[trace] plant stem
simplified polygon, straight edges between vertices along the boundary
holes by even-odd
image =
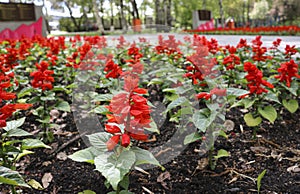
[[[14,184],[13,186],[12,184],[11,188],[12,194],[17,194]]]

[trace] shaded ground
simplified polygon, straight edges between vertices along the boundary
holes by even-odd
[[[282,120],[277,120],[273,126],[265,122],[262,127],[258,132],[258,139],[253,139],[253,132],[248,127],[240,127],[245,125],[238,108],[228,113],[226,117],[236,123],[233,131],[229,132],[229,139],[219,138],[216,143],[216,150],[224,149],[230,152],[231,156],[219,159],[215,170],[211,170],[206,164],[206,156],[200,156],[198,152],[199,142],[194,143],[190,145],[175,159],[164,165],[165,171],[158,168],[147,170],[147,174],[137,171],[132,171],[130,178],[130,191],[137,193],[202,193],[257,193],[256,188],[256,184],[253,180],[265,169],[268,171],[262,180],[262,185],[261,189],[262,193],[289,193],[293,194],[300,193],[300,172],[289,172],[288,168],[300,163],[300,125],[299,120],[300,114],[299,110],[293,115],[285,111]],[[50,154],[55,150],[78,135],[72,119],[72,114],[66,116],[64,120],[59,121],[58,124],[67,123],[60,133],[57,133],[55,141],[52,144],[53,150],[39,150],[34,154],[26,158],[19,169],[25,174],[26,180],[34,179],[41,183],[45,173],[51,173],[53,178],[48,187],[44,191],[32,190],[24,190],[23,193],[58,193],[62,194],[71,193],[77,193],[87,189],[93,190],[98,194],[107,193],[108,191],[104,185],[104,179],[98,172],[94,171],[94,167],[88,164],[75,162],[65,158],[65,154],[69,155],[73,153],[77,150],[85,147],[84,143],[80,137],[67,146],[57,152],[57,154]],[[173,131],[172,124],[165,124],[162,133],[168,133]],[[160,142],[153,142],[154,145]]]

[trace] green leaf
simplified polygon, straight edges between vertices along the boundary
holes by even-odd
[[[61,86],[54,86],[52,90],[53,91],[65,91],[66,90],[65,87]]]
[[[100,95],[95,96],[93,100],[91,101],[95,102],[110,101],[113,97],[113,95],[111,94],[98,94]]]
[[[40,97],[38,96],[36,96],[34,97],[30,99],[29,99],[28,103],[33,104],[38,103],[40,101]]]
[[[98,155],[102,153],[100,152],[94,147],[90,147],[85,149],[84,149],[76,152],[69,156],[68,157],[73,160],[77,162],[87,162],[93,164],[94,162],[94,158]]]
[[[24,139],[22,142],[22,147],[23,151],[25,149],[43,148],[47,148],[51,149],[51,147],[45,144],[41,141],[37,139]]]
[[[299,107],[298,101],[293,99],[292,99],[288,101],[284,99],[282,102],[284,107],[290,112],[293,113],[295,113]]]
[[[193,114],[193,116],[192,120],[194,124],[201,132],[205,132],[209,124],[209,118],[201,112],[197,111]]]
[[[271,101],[276,102],[280,104],[281,104],[281,103],[276,95],[277,94],[271,93],[273,92],[268,92],[265,97],[265,99]]]
[[[227,139],[228,139],[228,137],[226,133],[224,132],[226,131],[220,130],[219,132],[219,136],[223,137]]]
[[[236,96],[238,97],[249,93],[249,91],[241,89],[235,88],[227,88],[226,92],[227,90],[227,96],[231,95]]]
[[[257,179],[257,187],[258,193],[260,193],[261,183],[262,178],[265,176],[266,170],[266,169],[261,173],[260,173]]]
[[[131,152],[132,150],[135,154],[136,160],[135,165],[147,164],[151,164],[161,167],[163,170],[164,168],[164,167],[160,165],[160,164],[153,155],[152,153],[147,150],[142,149],[137,147],[133,147],[132,149],[131,147]]]
[[[196,141],[202,139],[202,137],[198,132],[194,132],[194,133],[187,135],[184,140],[184,145],[186,145]]]
[[[162,90],[163,92],[176,93],[176,89],[174,88],[166,88]]]
[[[129,180],[129,176],[127,175],[128,176],[124,176],[123,180],[119,183],[121,187],[127,190],[128,190],[130,181]]]
[[[15,129],[13,129],[7,132],[6,136],[9,137],[19,137],[29,136],[33,135],[24,130],[17,128]]]
[[[77,193],[79,194],[96,194],[96,192],[89,190],[85,190],[82,192]]]
[[[35,61],[36,59],[36,57],[32,56],[28,56],[27,58],[26,56],[26,61]]]
[[[158,134],[160,134],[160,132],[155,122],[152,120],[150,124],[150,128],[145,128],[147,131],[154,132]]]
[[[290,87],[288,87],[284,84],[282,82],[282,86],[292,93],[294,96],[297,96],[297,91],[299,88],[299,83],[296,81],[294,81],[292,82]]]
[[[230,156],[229,152],[225,151],[227,150],[221,149],[219,150],[218,151],[218,152],[216,156],[213,157],[216,159],[218,159],[222,157],[226,157]]]
[[[249,108],[255,103],[256,99],[252,100],[248,99],[242,99],[243,105],[244,103],[244,108],[247,109]]]
[[[158,84],[159,85],[165,82],[163,81],[165,80],[158,78],[153,78],[148,84],[148,86]]]
[[[71,110],[69,103],[66,101],[62,101],[58,103],[55,107],[56,109],[61,111],[70,112]]]
[[[41,119],[37,119],[35,120],[41,123],[47,123],[45,124],[50,123],[50,116],[48,115],[46,116],[45,117],[45,118]]]
[[[100,151],[105,152],[103,151],[107,151],[107,148],[106,143],[112,136],[111,134],[104,132],[98,132],[100,133],[90,134],[92,135],[87,135],[88,138],[90,143],[96,148]]]
[[[44,96],[40,97],[40,100],[43,101],[51,101],[56,99],[54,95],[50,95],[48,96]]]
[[[129,151],[125,150],[126,151],[122,151],[120,155],[118,156],[113,152],[109,152],[101,154],[95,158],[95,162],[96,170],[98,170],[108,181],[112,186],[114,190],[118,190],[117,189],[119,183],[130,170],[134,163],[135,163],[136,159],[135,153],[133,151]]]
[[[32,179],[26,183],[31,186],[33,188],[37,190],[43,190],[44,189],[42,185],[40,183],[33,179]]]
[[[105,114],[109,111],[108,110],[105,106],[106,105],[100,105],[102,106],[98,106],[91,111],[97,114]]]
[[[33,88],[23,88],[20,92],[19,91],[17,95],[19,99],[20,98],[21,98],[28,95],[30,96],[32,94],[30,93],[36,90]]]
[[[35,153],[34,152],[27,150],[22,150],[22,153],[19,153],[16,159],[16,161],[17,161],[21,158],[27,155],[31,154]]]
[[[30,188],[25,182],[20,174],[16,171],[14,171],[10,169],[3,166],[0,166],[0,183],[9,184],[7,185],[21,186]]]
[[[250,113],[248,113],[244,115],[244,119],[247,125],[247,126],[252,127],[257,126],[262,122],[262,118],[260,117],[253,118],[252,114]]]
[[[121,190],[119,194],[135,194],[131,192],[126,190],[122,190],[122,192]]]
[[[261,115],[265,118],[268,119],[271,123],[275,123],[273,122],[275,121],[277,117],[277,113],[274,107],[270,106],[266,106],[266,108],[265,106],[263,110],[260,106],[258,109],[258,111],[260,114]]]
[[[8,132],[9,131],[15,129],[16,129],[21,126],[22,126],[25,121],[26,117],[22,117],[24,118],[21,118],[17,120],[7,122],[7,123],[6,127],[3,127],[4,130]]]

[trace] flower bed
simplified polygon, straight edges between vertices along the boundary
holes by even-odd
[[[254,186],[244,187],[240,191],[255,189],[260,190],[265,168],[261,166],[250,176],[245,175],[246,171],[239,172],[234,167],[226,168],[228,162],[235,161],[240,153],[234,146],[241,145],[238,140],[252,141],[253,145],[243,145],[254,153],[247,159],[261,160],[262,156],[274,158],[275,166],[279,159],[291,162],[284,165],[292,165],[299,157],[299,140],[291,140],[292,144],[286,144],[284,148],[261,135],[263,129],[268,135],[275,124],[289,121],[286,115],[293,117],[299,113],[299,60],[296,56],[300,50],[292,45],[286,45],[285,50],[279,50],[280,39],[275,40],[270,48],[262,47],[261,36],[257,36],[250,43],[243,39],[236,45],[219,45],[217,40],[196,35],[185,37],[184,41],[176,40],[176,36],[158,36],[158,44],[151,44],[143,37],[136,43],[127,42],[122,36],[117,39],[114,47],[107,46],[106,38],[98,36],[90,37],[75,36],[66,41],[64,37],[55,37],[49,38],[35,37],[31,39],[5,40],[0,43],[1,91],[0,123],[1,137],[0,182],[11,187],[12,193],[30,186],[38,193],[40,188],[48,192],[60,189],[62,193],[77,192],[92,188],[99,193],[106,186],[105,192],[122,193],[149,191],[149,187],[157,192],[177,191],[169,187],[167,179],[171,179],[170,171],[174,173],[176,157],[179,157],[182,165],[187,162],[189,170],[179,176],[174,175],[174,184],[180,184],[181,178],[188,184],[196,173],[208,171],[216,176],[221,176],[229,173],[237,176],[228,182],[232,183],[243,177],[254,182]],[[64,175],[57,172],[55,165],[58,159],[60,165],[64,165],[69,161],[72,166],[82,165],[89,169],[94,168],[104,176],[94,175],[101,183],[78,186],[54,180]],[[129,183],[129,177],[145,179],[143,174],[150,175],[147,170],[154,173],[161,188],[156,188],[154,178],[148,178],[154,183],[136,184],[133,188]],[[263,143],[276,148],[265,152],[259,152],[264,148],[256,146]],[[290,126],[296,126],[295,132],[289,131],[289,137],[300,132],[296,119]],[[285,154],[289,152],[291,156],[282,157],[278,152]],[[289,173],[296,173],[296,163]],[[35,164],[44,170],[32,169]],[[192,193],[187,187],[180,191]],[[69,176],[75,170],[65,171]],[[188,158],[180,157],[181,153],[185,153]],[[33,193],[31,189],[24,189],[27,193]],[[37,154],[33,154],[32,149],[37,149]],[[218,191],[224,191],[225,187],[220,187]],[[81,163],[71,163],[71,159]],[[61,183],[65,188],[57,188]],[[81,137],[88,146],[84,146]],[[74,142],[82,144],[73,146]],[[225,165],[220,167],[220,161]],[[10,188],[4,185],[4,190]],[[197,193],[200,188],[196,187]]]
[[[241,27],[230,29],[232,28],[225,28],[206,30],[186,30],[186,32],[191,33],[204,34],[223,35],[278,35],[292,35],[292,36],[296,35],[296,36],[300,35],[300,27],[296,26],[263,26],[261,27]]]

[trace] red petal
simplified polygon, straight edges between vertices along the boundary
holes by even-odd
[[[133,92],[141,94],[147,94],[148,92],[148,90],[143,88],[137,88],[133,90]]]
[[[32,104],[14,104],[14,108],[17,109],[26,110],[31,107],[32,107]]]
[[[106,131],[113,134],[118,133],[122,132],[121,131],[118,126],[109,124],[106,124],[105,127]]]
[[[148,139],[148,135],[146,134],[138,134],[130,133],[130,137],[131,137],[136,140],[139,140],[144,141]]]

